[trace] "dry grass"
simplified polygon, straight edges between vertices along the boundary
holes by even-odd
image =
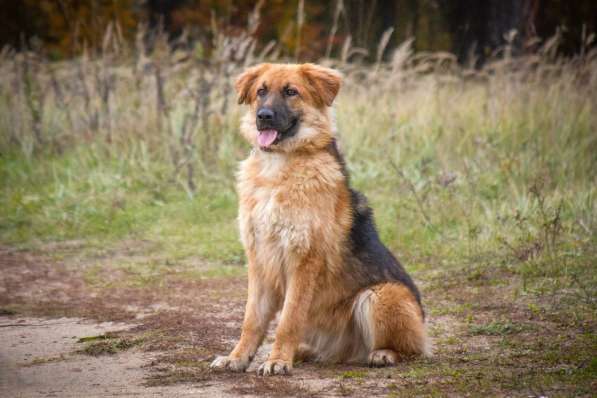
[[[458,66],[451,54],[412,54],[408,41],[383,61],[384,39],[370,66],[361,63],[362,53],[346,42],[340,59],[319,60],[344,72],[345,84],[335,106],[341,150],[346,154],[353,184],[370,198],[382,237],[421,285],[438,351],[435,360],[403,363],[394,371],[305,366],[303,376],[329,381],[325,388],[291,383],[280,388],[300,394],[467,394],[472,386],[486,395],[589,395],[594,389],[595,316],[597,288],[597,180],[597,53],[587,49],[580,57],[565,60],[556,56],[557,38],[529,56],[510,59],[507,47],[480,71]],[[204,369],[209,356],[229,348],[242,315],[243,253],[236,233],[236,198],[233,187],[235,165],[249,151],[236,132],[240,113],[230,81],[244,66],[265,60],[279,61],[274,44],[258,52],[250,29],[235,39],[216,32],[217,49],[208,60],[199,47],[168,46],[163,38],[152,49],[144,48],[141,32],[135,44],[122,43],[108,31],[102,52],[59,63],[48,62],[40,51],[16,53],[6,50],[0,55],[0,240],[3,244],[1,311],[85,316],[101,319],[133,319],[138,312],[150,314],[136,332],[147,337],[142,349],[165,351],[152,384],[221,380]],[[235,393],[257,390],[273,395],[278,386],[245,376]],[[45,253],[44,262],[29,253]],[[32,299],[32,287],[44,293]],[[163,312],[152,307],[155,302],[165,306]],[[211,330],[224,331],[214,340]]]

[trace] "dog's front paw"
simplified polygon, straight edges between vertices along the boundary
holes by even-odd
[[[276,375],[287,375],[291,373],[292,367],[292,363],[278,359],[273,360],[268,360],[261,365],[258,369],[258,374],[263,376]]]
[[[214,370],[228,370],[236,372],[244,372],[249,365],[249,360],[244,360],[240,358],[232,358],[228,356],[217,356],[214,360],[210,365],[210,368]]]

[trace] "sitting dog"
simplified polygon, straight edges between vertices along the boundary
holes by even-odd
[[[228,356],[219,356],[211,364],[212,369],[246,370],[263,340],[271,320],[281,311],[272,349],[268,359],[257,370],[262,375],[288,374],[296,361],[308,359],[333,362],[368,362],[370,366],[392,366],[401,358],[430,353],[419,291],[407,273],[380,240],[374,224],[372,213],[363,195],[351,189],[344,161],[337,148],[331,106],[341,86],[342,76],[334,70],[312,64],[261,64],[244,71],[235,82],[239,104],[248,104],[251,108],[241,120],[241,133],[254,148],[248,158],[241,163],[238,180],[240,234],[248,262],[248,296],[240,340]]]

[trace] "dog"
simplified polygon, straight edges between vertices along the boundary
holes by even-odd
[[[275,338],[269,357],[257,370],[260,375],[289,374],[295,361],[311,360],[335,363],[367,363],[371,366],[389,366],[406,357],[431,354],[419,291],[405,270],[380,240],[366,198],[350,187],[347,169],[337,146],[331,106],[342,85],[342,75],[335,70],[313,64],[265,64],[250,67],[236,79],[239,104],[249,105],[249,110],[241,119],[241,133],[253,147],[250,156],[242,162],[238,173],[239,229],[248,262],[248,295],[240,339],[228,356],[219,356],[209,365],[212,369],[246,371],[263,340],[272,319],[280,312]]]

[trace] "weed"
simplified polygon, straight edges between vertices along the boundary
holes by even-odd
[[[105,335],[90,336],[79,338],[76,343],[82,343],[95,342],[110,339],[114,339],[115,337],[114,335],[110,334],[103,334]]]
[[[344,372],[339,376],[343,379],[361,379],[367,377],[368,373],[369,372],[357,370],[349,370]]]
[[[525,325],[517,324],[509,322],[494,321],[487,324],[479,325],[471,325],[469,328],[470,333],[473,335],[483,335],[498,336],[519,333],[525,330]]]
[[[78,352],[83,354],[92,356],[113,355],[130,349],[143,343],[144,338],[117,337],[115,336],[117,335],[107,334],[98,336],[85,337],[78,340],[79,343],[86,343],[85,347],[77,351]]]
[[[30,367],[40,365],[57,362],[63,361],[67,360],[67,357],[63,354],[61,354],[57,356],[41,357],[37,357],[33,359],[25,364],[21,365],[24,367]]]

